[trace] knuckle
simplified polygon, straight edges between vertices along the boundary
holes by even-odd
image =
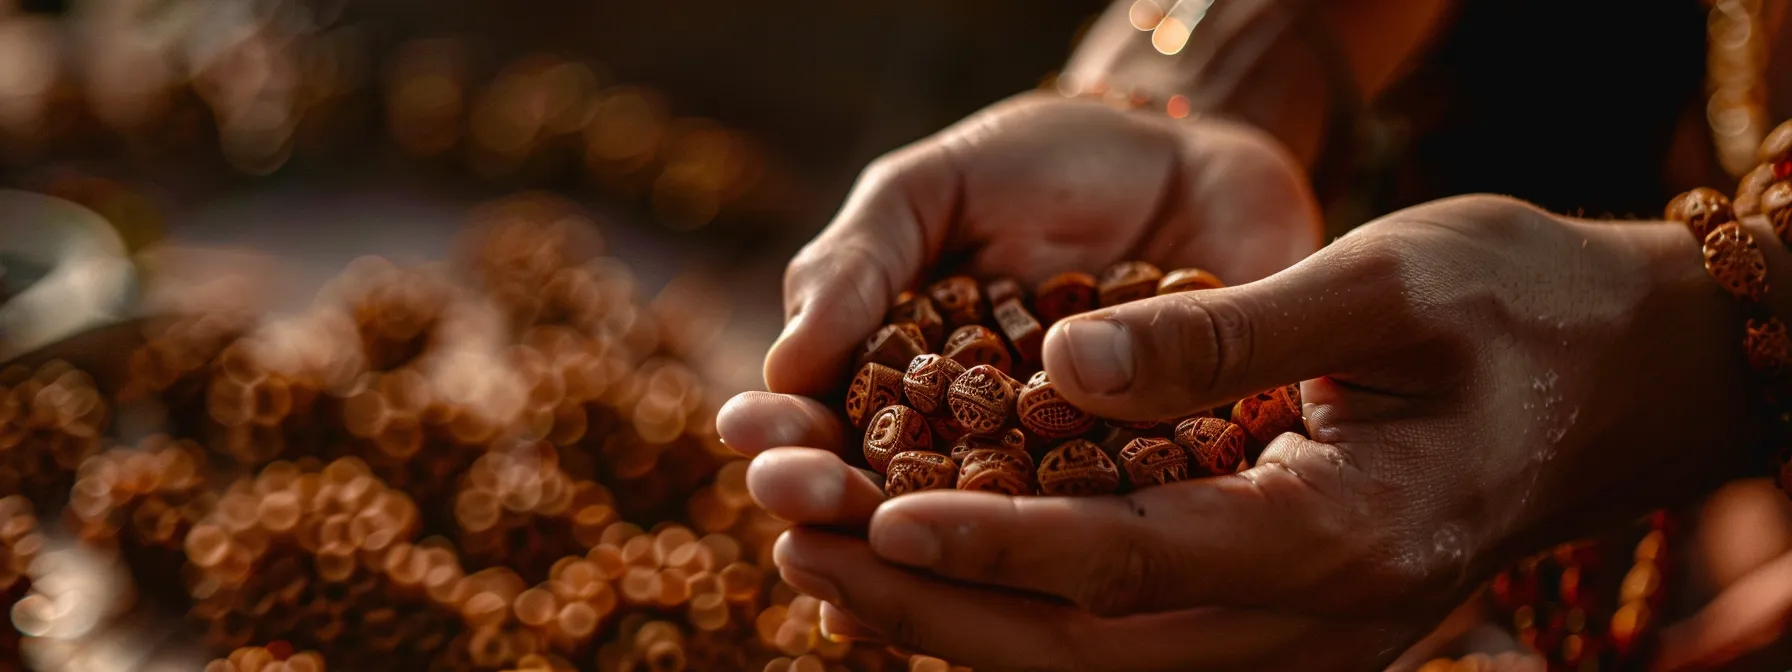
[[[1094,553],[1085,579],[1069,597],[1089,612],[1098,616],[1118,616],[1136,611],[1150,601],[1148,591],[1162,573],[1163,562],[1156,545],[1131,525],[1121,525],[1113,529],[1104,547]]]
[[[1238,387],[1251,369],[1256,334],[1249,311],[1235,299],[1225,295],[1197,298],[1191,293],[1174,295],[1185,307],[1186,319],[1180,324],[1184,332],[1179,340],[1183,350],[1179,362],[1181,379],[1189,382],[1203,392]]]

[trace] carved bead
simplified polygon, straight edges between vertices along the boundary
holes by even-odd
[[[1752,368],[1761,374],[1776,374],[1784,370],[1792,360],[1792,340],[1789,340],[1786,325],[1777,318],[1771,317],[1764,321],[1748,320],[1746,324],[1745,343],[1745,352]]]
[[[1246,433],[1243,428],[1231,422],[1213,417],[1201,417],[1185,420],[1179,424],[1175,432],[1175,442],[1187,451],[1196,467],[1206,474],[1221,475],[1236,473],[1246,454]]]
[[[1684,224],[1701,240],[1714,228],[1735,220],[1735,215],[1728,198],[1715,189],[1700,187],[1675,196],[1667,205],[1665,211],[1666,219]]]
[[[977,282],[968,276],[953,276],[939,281],[929,286],[927,293],[932,299],[936,308],[949,328],[955,329],[967,325],[979,324],[982,319],[982,296]]]
[[[868,339],[859,357],[859,365],[868,362],[875,362],[899,371],[904,371],[914,358],[926,352],[925,338],[917,327],[911,323],[884,325]]]
[[[944,406],[946,393],[952,381],[967,369],[956,361],[940,355],[926,354],[914,358],[901,378],[901,383],[910,406],[926,414],[933,414]]]
[[[1094,427],[1095,417],[1069,403],[1056,391],[1046,372],[1040,371],[1032,376],[1017,396],[1016,411],[1020,422],[1027,430],[1044,439],[1060,439],[1082,434]]]
[[[992,306],[997,306],[1011,300],[1020,301],[1024,307],[1027,299],[1024,288],[1019,281],[1011,277],[1003,277],[991,281],[984,286],[983,293],[985,300]]]
[[[887,496],[893,497],[917,491],[952,489],[956,483],[958,467],[949,457],[937,453],[921,451],[906,451],[890,457],[884,489]]]
[[[1117,466],[1099,446],[1091,442],[1079,439],[1068,441],[1047,452],[1040,460],[1036,477],[1041,494],[1049,496],[1098,496],[1111,494],[1117,490],[1120,480]]]
[[[932,439],[929,427],[924,418],[914,409],[904,406],[889,406],[878,411],[871,421],[864,440],[864,454],[868,464],[876,471],[886,473],[892,457],[899,453],[909,451],[925,451],[932,448]]]
[[[929,297],[905,291],[898,296],[887,316],[886,324],[914,324],[922,335],[924,343],[929,350],[939,347],[945,336],[943,319]]]
[[[1778,125],[1764,137],[1758,151],[1758,158],[1762,164],[1776,165],[1784,163],[1792,158],[1792,119]],[[1779,175],[1777,179],[1786,179],[1787,176]]]
[[[963,490],[996,492],[1013,496],[1030,495],[1034,493],[1033,476],[1033,462],[1026,454],[1005,450],[978,450],[969,452],[960,466],[956,488]]]
[[[983,365],[992,366],[1006,374],[1012,370],[1012,362],[1010,353],[1000,337],[992,331],[979,325],[967,325],[956,330],[948,337],[942,353],[967,368]]]
[[[1098,278],[1099,301],[1101,306],[1109,307],[1153,296],[1163,275],[1160,269],[1151,264],[1141,261],[1124,261],[1113,265],[1104,270]]]
[[[1763,163],[1745,174],[1740,181],[1732,205],[1736,217],[1744,217],[1762,213],[1761,196],[1775,181],[1772,166]]]
[[[1121,450],[1118,456],[1135,489],[1181,481],[1189,479],[1189,460],[1187,452],[1183,448],[1168,440],[1150,437],[1143,437],[1132,440]]]
[[[1000,435],[1000,444],[1003,449],[1030,454],[1034,446],[1034,440],[1018,427],[1011,427]]]
[[[1242,399],[1234,405],[1230,420],[1244,429],[1249,440],[1249,456],[1253,459],[1271,441],[1285,432],[1300,432],[1304,430],[1301,408],[1302,404],[1298,385],[1287,385]]]
[[[1764,191],[1759,201],[1760,211],[1769,221],[1777,238],[1786,246],[1792,246],[1792,182],[1775,182]]]
[[[1067,317],[1097,308],[1098,292],[1096,279],[1088,273],[1072,272],[1058,275],[1044,282],[1036,288],[1034,305],[1038,319],[1047,326]]]
[[[1018,299],[1011,299],[995,306],[993,316],[997,324],[1022,363],[1030,367],[1039,366],[1041,355],[1041,350],[1044,330],[1041,324],[1021,303]]]
[[[1008,434],[1004,433],[1001,437],[984,435],[966,435],[955,440],[948,454],[956,462],[962,464],[971,452],[985,450],[1013,450],[1004,440]]]
[[[1157,288],[1157,294],[1162,295],[1190,291],[1220,288],[1226,285],[1215,275],[1205,270],[1197,268],[1186,268],[1172,271],[1164,276],[1159,282]]]
[[[904,384],[904,376],[895,369],[875,362],[867,362],[854,377],[848,389],[845,404],[845,408],[848,418],[854,427],[862,429],[868,425],[873,414],[878,410],[901,403]]]
[[[970,368],[953,382],[948,391],[948,402],[954,417],[967,433],[991,435],[998,433],[1006,426],[1014,408],[1015,391],[1011,380],[996,368],[986,365],[981,365]]]
[[[1736,297],[1757,302],[1767,290],[1766,266],[1764,257],[1756,245],[1753,236],[1733,222],[1715,228],[1704,240],[1705,269],[1727,290]]]

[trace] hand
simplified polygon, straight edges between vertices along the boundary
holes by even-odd
[[[1409,209],[1367,226],[1284,272],[1250,285],[1156,298],[1065,320],[1046,337],[1045,366],[1068,400],[1098,414],[1120,418],[1169,417],[1301,380],[1310,439],[1284,434],[1245,472],[1104,498],[1012,498],[968,492],[923,492],[880,503],[874,486],[823,451],[785,447],[757,457],[748,485],[771,512],[803,525],[779,540],[776,557],[787,583],[828,602],[827,628],[892,641],[981,669],[1176,670],[1381,669],[1499,567],[1524,554],[1696,494],[1737,472],[1729,454],[1755,437],[1740,347],[1740,311],[1700,267],[1695,241],[1682,229],[1665,223],[1607,224],[1563,219],[1506,199],[1471,196]],[[787,396],[736,400],[722,426],[730,443],[753,451],[773,447],[761,418],[777,418],[786,444],[832,447],[840,435],[822,409]]]
[[[1068,270],[1096,270],[1124,258],[1141,258],[1169,269],[1193,265],[1211,271],[1227,282],[1242,283],[1268,276],[1313,252],[1320,242],[1321,224],[1303,172],[1271,138],[1246,127],[1215,121],[1174,120],[1160,114],[1116,110],[1101,103],[1030,93],[992,107],[939,134],[880,159],[863,173],[836,220],[792,261],[785,280],[786,331],[767,355],[765,378],[771,392],[814,395],[843,386],[851,353],[881,323],[897,293],[924,279],[924,271],[955,265],[980,276],[1013,276],[1031,285]]]

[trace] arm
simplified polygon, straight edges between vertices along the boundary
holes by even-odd
[[[1121,89],[1137,89],[1159,99],[1178,94],[1188,96],[1194,109],[1236,117],[1276,135],[1309,168],[1318,160],[1325,142],[1327,115],[1334,108],[1333,80],[1345,79],[1366,98],[1371,98],[1391,83],[1402,64],[1422,47],[1433,28],[1444,18],[1448,0],[1217,0],[1184,48],[1167,56],[1152,45],[1152,33],[1135,28],[1128,16],[1134,0],[1117,0],[1094,25],[1066,68],[1063,81],[1075,89],[1084,89],[1099,81]],[[1166,10],[1175,0],[1155,0]],[[1328,64],[1347,66],[1328,73]],[[1334,47],[1344,63],[1331,56]]]

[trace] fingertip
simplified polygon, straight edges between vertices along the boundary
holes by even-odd
[[[824,394],[831,386],[829,382],[839,377],[829,375],[826,359],[820,357],[811,335],[809,314],[800,310],[787,321],[784,330],[768,350],[763,369],[766,390],[777,393],[813,396]]]
[[[737,452],[750,456],[777,447],[798,446],[834,449],[841,445],[843,429],[838,419],[826,406],[812,399],[790,395],[765,392],[746,392],[731,398],[718,412],[716,420],[717,431],[723,442]]]
[[[776,448],[762,453],[749,464],[746,476],[748,490],[760,505],[775,516],[795,524],[830,525],[861,524],[871,516],[883,497],[877,487],[831,452],[808,448]]]

